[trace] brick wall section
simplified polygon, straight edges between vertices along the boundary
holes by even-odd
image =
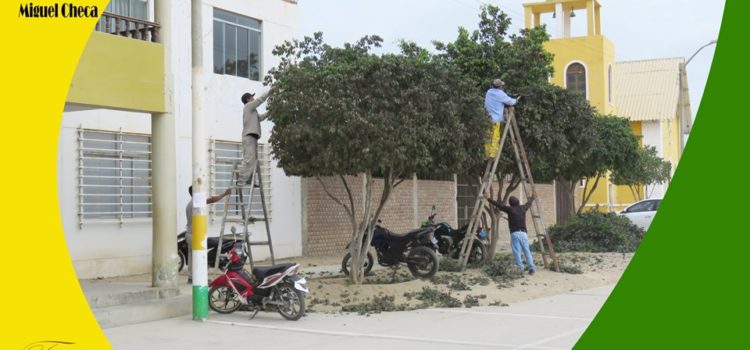
[[[454,181],[443,181],[421,180],[417,182],[418,192],[418,223],[427,220],[433,204],[436,207],[437,215],[434,222],[448,222],[452,227],[456,228],[457,224],[456,209],[457,204],[456,199],[456,189]]]
[[[350,239],[352,230],[349,217],[342,207],[329,197],[320,183],[314,178],[304,178],[305,203],[303,213],[306,217],[302,219],[305,224],[303,228],[303,254],[308,255],[322,255],[336,253],[341,255]],[[332,194],[348,205],[348,197],[344,186],[338,177],[329,177],[321,179]],[[363,182],[361,177],[345,177],[351,189],[355,204],[358,204],[357,211],[360,217],[363,189]]]
[[[453,181],[405,180],[395,188],[381,214],[381,219],[384,226],[397,233],[404,233],[418,227],[420,222],[426,220],[434,203],[438,212],[437,220],[446,221],[454,225],[456,221],[455,212],[455,185]],[[306,256],[343,256],[345,248],[351,238],[351,227],[348,217],[343,208],[328,196],[319,181],[307,178],[303,187],[305,201],[304,205],[303,252]],[[347,177],[354,196],[358,220],[361,220],[364,200],[364,190],[362,177]],[[342,201],[347,200],[346,192],[340,180],[336,177],[322,179],[330,191]],[[383,186],[383,180],[375,179],[373,186],[373,211],[379,202]]]
[[[432,205],[436,205],[437,214],[436,222],[446,221],[457,228],[456,207],[456,189],[454,181],[414,180],[405,180],[394,190],[381,214],[383,225],[396,232],[403,233],[415,228],[429,216]],[[303,189],[305,193],[303,238],[303,251],[306,256],[342,256],[351,237],[351,228],[348,216],[340,205],[328,197],[320,183],[315,178],[305,178]],[[541,202],[545,223],[548,228],[555,223],[555,201],[554,186],[550,184],[537,184],[536,188]],[[364,178],[351,176],[346,178],[352,191],[357,213],[357,220],[361,220],[364,198]],[[348,203],[345,189],[338,177],[322,178],[330,191],[343,202]],[[507,221],[503,219],[500,223],[499,251],[511,249]],[[373,189],[373,205],[377,205],[382,191],[383,181],[376,179]],[[530,214],[526,219],[531,239],[535,238]],[[518,189],[513,193],[525,203],[525,198]]]

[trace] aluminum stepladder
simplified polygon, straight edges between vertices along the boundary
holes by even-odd
[[[467,234],[461,249],[459,257],[459,265],[462,271],[466,268],[475,237],[473,233],[479,224],[482,211],[486,204],[486,200],[483,195],[488,188],[492,185],[493,177],[503,150],[505,142],[509,135],[521,178],[524,190],[528,194],[529,188],[534,194],[534,185],[530,167],[515,118],[515,109],[511,107],[506,110],[508,117],[499,145],[499,149],[494,158],[488,161],[484,174],[481,180],[477,198],[467,230]],[[551,240],[547,234],[543,221],[540,201],[536,198],[531,208],[533,221],[545,267],[549,268],[547,256],[551,256],[554,271],[559,271],[558,263]]]
[[[259,164],[257,157],[252,169],[249,184],[253,184],[258,180],[263,218],[256,218],[251,216],[253,197],[255,186],[251,185],[238,184],[239,180],[239,163],[235,163],[232,175],[232,180],[231,188],[234,193],[226,198],[224,206],[224,210],[217,249],[222,246],[222,242],[227,224],[236,223],[241,224],[243,228],[242,234],[245,242],[243,246],[248,257],[248,262],[252,268],[253,263],[252,250],[252,246],[257,246],[266,245],[269,247],[271,263],[275,265],[275,259],[273,248],[264,190]],[[257,221],[263,221],[265,225],[267,241],[251,241],[248,225],[255,223]],[[241,218],[234,218],[229,216],[229,206],[239,206],[239,210],[241,214]],[[217,268],[219,266],[220,252],[217,252],[213,267]],[[249,189],[248,194],[244,192]],[[247,202],[244,200],[247,196]]]

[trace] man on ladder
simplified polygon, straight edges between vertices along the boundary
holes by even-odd
[[[272,264],[275,263],[266,204],[262,181],[255,178],[259,175],[258,148],[258,142],[261,136],[261,129],[260,122],[268,118],[268,113],[259,114],[257,108],[275,91],[275,87],[271,86],[270,90],[255,99],[255,93],[246,93],[242,95],[241,100],[244,106],[243,112],[242,147],[243,156],[242,161],[235,165],[232,175],[233,181],[236,180],[236,202],[226,201],[219,239],[219,246],[221,246],[224,233],[228,223],[233,222],[241,223],[243,227],[243,233],[245,248],[249,258],[248,262],[252,264],[253,260],[251,246],[260,245],[268,245]],[[255,187],[259,187],[263,216],[262,220],[265,224],[267,240],[251,242],[248,225],[258,220],[249,216],[253,205],[253,194]],[[242,219],[229,218],[229,204],[239,205]],[[251,186],[246,200],[243,189],[247,185]],[[218,253],[214,263],[217,267],[220,260]]]
[[[237,185],[243,186],[255,178],[253,173],[258,159],[258,141],[261,135],[261,131],[260,122],[268,118],[268,113],[259,114],[257,109],[270,95],[274,90],[273,85],[269,91],[263,94],[255,100],[254,93],[246,93],[242,95],[241,100],[243,104],[243,119],[242,142],[243,159],[241,163],[239,178]]]
[[[486,147],[486,153],[488,160],[484,174],[480,182],[480,186],[467,230],[467,232],[472,232],[477,227],[482,209],[486,201],[485,194],[491,186],[493,181],[493,175],[497,168],[506,139],[509,136],[517,164],[519,168],[519,174],[525,193],[536,193],[531,170],[515,117],[515,111],[509,107],[506,121],[505,108],[516,104],[521,97],[514,99],[509,97],[503,90],[504,82],[499,79],[495,79],[492,84],[492,88],[487,91],[485,98],[485,107],[493,122],[493,129]],[[535,199],[533,195],[527,204],[531,211],[535,230],[540,241],[540,248],[545,267],[548,267],[547,256],[551,257],[554,271],[559,271],[556,256],[542,218],[541,206]],[[470,247],[472,246],[474,235],[468,235],[462,246],[459,258],[459,265],[462,271],[467,267]],[[506,128],[501,133],[500,122],[505,122]],[[535,269],[532,259],[529,267],[532,274]],[[525,226],[525,209],[522,218]],[[531,257],[529,252],[527,259]]]
[[[492,127],[489,141],[486,147],[486,158],[494,158],[500,147],[499,143],[501,136],[501,125],[505,120],[505,108],[509,106],[514,106],[522,97],[521,95],[516,99],[510,97],[504,90],[505,83],[500,79],[494,79],[491,88],[487,90],[485,97],[485,108],[490,116],[492,123]]]

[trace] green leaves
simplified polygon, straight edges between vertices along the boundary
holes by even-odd
[[[314,38],[285,43],[273,51],[282,58],[282,63],[272,71],[267,80],[279,87],[268,106],[275,125],[270,140],[276,159],[288,175],[322,176],[355,174],[370,171],[375,174],[383,174],[389,170],[398,176],[407,176],[413,173],[451,174],[476,161],[481,154],[482,138],[486,125],[481,99],[475,94],[470,82],[457,72],[429,55],[427,51],[411,43],[402,43],[403,54],[374,55],[370,53],[371,48],[379,46],[382,38],[370,36],[337,49],[324,44],[321,36],[316,34]]]
[[[669,181],[671,172],[671,163],[660,158],[655,148],[651,146],[647,146],[642,149],[638,149],[633,161],[616,168],[613,172],[611,178],[613,183],[617,185],[640,186],[640,185],[661,184]]]

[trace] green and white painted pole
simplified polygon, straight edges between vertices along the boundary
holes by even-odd
[[[193,278],[192,296],[193,302],[193,319],[200,321],[206,320],[208,316],[208,290],[207,281],[208,277],[206,240],[207,224],[207,199],[208,195],[207,170],[207,155],[203,106],[203,92],[202,27],[202,0],[192,0],[191,5],[192,79],[192,173],[193,193],[192,244],[191,266]]]

